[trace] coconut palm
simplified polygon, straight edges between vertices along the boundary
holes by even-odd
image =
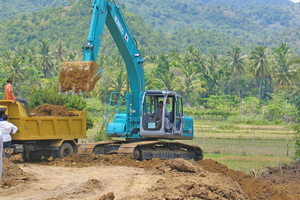
[[[254,50],[250,51],[248,58],[250,62],[250,72],[254,75],[256,79],[259,79],[259,100],[261,97],[261,86],[262,80],[266,78],[266,77],[270,72],[270,67],[271,63],[268,51],[265,47],[266,46],[256,46]]]
[[[231,67],[231,71],[233,75],[236,79],[237,84],[238,88],[239,98],[241,98],[241,93],[239,83],[238,75],[244,71],[245,64],[244,61],[246,57],[241,55],[241,51],[240,47],[233,47],[232,50],[227,52],[227,58],[229,62],[229,66]]]
[[[205,54],[201,53],[201,51],[194,48],[196,47],[193,46],[189,46],[186,52],[185,61],[186,63],[191,64],[195,66],[197,70],[197,72],[201,73],[207,76],[209,73],[209,69],[207,65],[207,60],[206,62]]]
[[[204,92],[206,92],[206,89],[202,86],[206,85],[206,82],[201,80],[201,73],[197,73],[196,68],[192,65],[186,65],[181,68],[173,68],[174,74],[175,74],[175,78],[172,83],[174,86],[174,90],[180,91],[180,92],[184,95],[185,99],[189,99],[189,102],[191,106],[193,102],[191,97],[196,96]]]
[[[18,56],[14,54],[13,53],[10,57],[10,59],[6,61],[5,65],[8,72],[13,80],[13,82],[18,83],[16,84],[17,92],[18,96],[20,96],[20,87],[23,81],[26,77],[26,72],[27,70],[23,62],[22,57]]]
[[[120,92],[123,97],[126,91],[127,81],[127,74],[123,71],[125,70],[119,70],[119,72],[116,77],[112,78],[108,86],[108,91],[115,91]]]
[[[50,45],[48,41],[43,40],[43,41],[39,43],[40,48],[39,50],[39,54],[37,55],[38,59],[38,64],[42,71],[44,75],[44,77],[51,77],[52,75],[52,71],[54,66],[52,61],[54,58],[53,54],[52,56],[52,52],[50,49]]]
[[[172,91],[174,89],[174,85],[172,84],[173,78],[173,74],[171,72],[167,72],[163,74],[161,73],[159,73],[159,77],[157,78],[155,78],[155,80],[161,83],[163,87],[163,89],[170,90]]]
[[[293,54],[291,50],[286,43],[282,43],[279,47],[274,50],[275,64],[273,70],[273,74],[274,84],[276,88],[277,89],[283,86],[291,86],[292,84],[292,80],[296,70],[292,62],[291,61],[293,57]]]

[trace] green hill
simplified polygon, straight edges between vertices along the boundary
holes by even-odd
[[[139,48],[146,54],[157,54],[173,49],[180,51],[184,51],[188,46],[192,45],[204,52],[208,54],[213,51],[217,51],[223,53],[235,46],[240,46],[243,50],[247,51],[258,45],[268,45],[269,48],[273,47],[284,41],[288,43],[294,51],[299,52],[298,44],[299,36],[293,32],[300,24],[300,5],[296,4],[284,3],[284,1],[276,1],[277,3],[265,1],[264,6],[243,6],[243,9],[236,9],[228,5],[214,4],[213,1],[185,0],[184,2],[177,0],[172,1],[168,0],[164,1],[154,0],[130,0],[132,1],[118,0],[120,4],[133,35],[139,44]],[[34,0],[25,1],[28,8],[25,12],[29,12],[35,7],[30,5],[40,5],[34,9],[47,9],[40,11],[16,16],[9,20],[5,20],[0,23],[0,40],[2,41],[0,45],[0,50],[12,49],[18,46],[36,46],[44,39],[49,39],[51,43],[56,44],[58,40],[62,40],[68,48],[81,52],[81,46],[85,43],[88,34],[91,16],[90,10],[93,0],[68,1],[69,6],[63,7],[58,5],[67,5],[66,1],[44,0],[39,3]],[[101,51],[105,53],[113,51],[116,47],[108,31],[106,29],[101,47]],[[22,12],[20,7],[22,1],[14,0],[15,8],[20,10],[18,14]],[[2,1],[1,6],[7,6],[9,1]],[[281,2],[281,6],[276,6]],[[257,2],[254,0],[250,2]]]
[[[277,5],[290,5],[293,3],[289,0],[197,0],[197,2],[210,5],[218,4],[222,4],[229,5],[236,8],[247,8],[254,5],[266,5],[270,6]]]
[[[0,0],[0,11],[1,9],[0,16],[0,22],[4,20],[11,19],[12,17],[21,15],[23,13],[30,13],[34,11],[39,11],[45,9],[45,7],[50,7],[67,6],[68,4],[68,0],[8,0],[10,1],[4,0]]]

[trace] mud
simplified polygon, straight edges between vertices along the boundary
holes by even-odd
[[[259,178],[255,178],[240,171],[232,170],[217,162],[209,159],[197,162],[180,159],[170,160],[165,161],[157,159],[140,161],[132,160],[131,156],[119,155],[86,155],[74,154],[70,157],[51,161],[46,160],[37,164],[28,164],[21,163],[17,165],[10,163],[9,166],[17,171],[15,180],[25,182],[39,186],[35,179],[31,178],[30,173],[39,173],[37,176],[41,177],[41,181],[57,184],[56,189],[46,198],[41,198],[42,199],[87,199],[198,199],[236,199],[257,200],[261,199],[270,200],[282,200],[289,199],[294,200],[299,199],[300,189],[299,178],[300,164],[281,165],[280,167],[268,168],[268,172]],[[6,180],[4,191],[19,183],[12,180]],[[19,157],[11,160],[17,163],[21,161]],[[25,171],[31,172],[28,174],[18,168],[20,164]],[[35,195],[39,198],[44,196],[37,191]],[[10,177],[9,172],[5,172],[5,178]],[[4,171],[15,171],[4,167]],[[59,179],[60,176],[63,181],[55,181],[52,179]],[[31,195],[28,191],[26,195]],[[131,167],[134,171],[130,172]],[[66,177],[69,177],[67,182]]]
[[[94,61],[88,62],[82,62],[76,61],[78,62],[64,62],[63,61],[61,70],[60,75],[58,90],[62,92],[68,91],[69,92],[71,90],[75,92],[75,93],[79,93],[84,91],[88,92],[93,90],[94,87],[97,82],[101,77],[100,74],[96,75],[98,71],[100,69],[99,65],[95,62]]]
[[[53,105],[48,104],[44,104],[44,105],[39,106],[31,111],[33,113],[35,113],[35,116],[78,116],[78,114],[74,114],[72,111],[68,110],[65,106]]]

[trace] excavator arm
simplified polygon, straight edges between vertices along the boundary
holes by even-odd
[[[124,60],[126,66],[128,78],[130,84],[132,95],[132,108],[133,114],[137,116],[140,112],[141,101],[145,86],[143,66],[143,61],[134,39],[127,25],[119,6],[114,1],[106,0],[94,0],[92,7],[93,11],[89,33],[87,40],[87,44],[83,45],[83,62],[64,62],[60,73],[59,86],[59,92],[67,92],[72,91],[78,93],[80,93],[84,91],[88,93],[93,89],[96,83],[100,78],[103,71],[97,63],[97,59],[100,47],[105,24],[108,28]]]

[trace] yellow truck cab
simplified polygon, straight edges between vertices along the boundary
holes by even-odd
[[[42,157],[48,158],[53,157],[53,159],[58,158],[62,158],[68,156],[72,153],[77,153],[77,148],[78,138],[86,138],[86,121],[87,111],[71,111],[78,115],[78,116],[65,117],[59,116],[28,116],[26,113],[24,108],[20,102],[15,103],[10,100],[0,100],[0,115],[5,114],[9,115],[8,121],[19,127],[17,133],[12,135],[12,145],[14,148],[14,154],[22,153],[23,160],[29,162],[41,160]]]

